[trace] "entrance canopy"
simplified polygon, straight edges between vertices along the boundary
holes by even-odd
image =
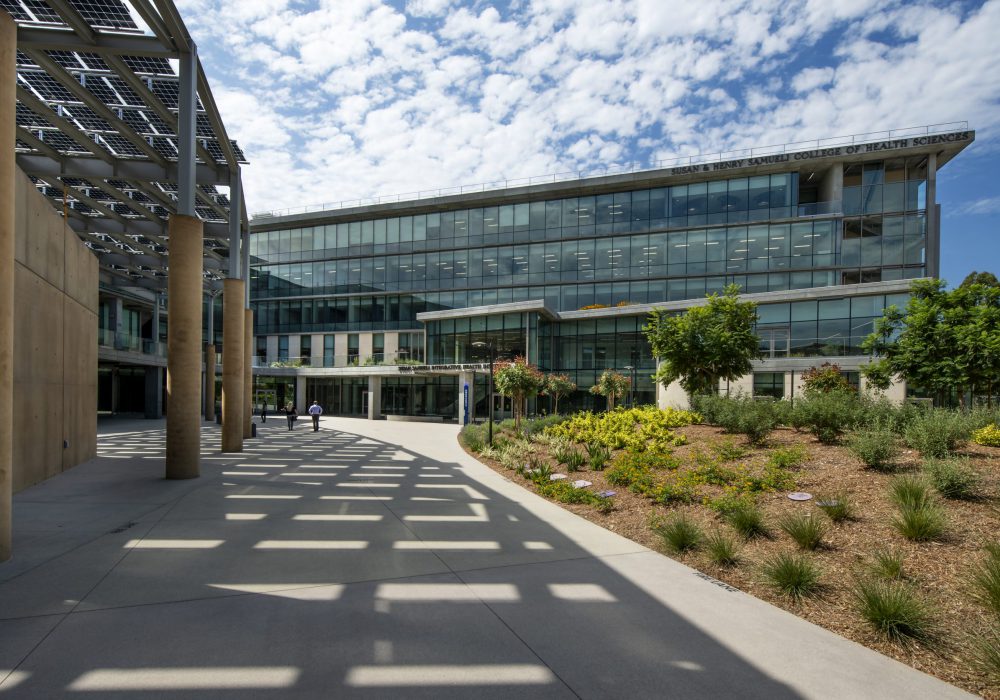
[[[0,0],[0,8],[10,14],[18,24],[16,162],[99,258],[102,270],[114,276],[116,285],[165,289],[167,260],[167,218],[178,211],[179,192],[186,184],[178,164],[183,147],[178,136],[182,88],[176,66],[179,55],[195,53],[195,47],[172,0]],[[225,273],[231,227],[230,196],[216,189],[238,183],[239,165],[247,162],[237,144],[228,137],[201,65],[197,62],[195,213],[204,223],[205,287],[219,290]],[[242,196],[233,197],[240,209],[232,214],[243,231],[249,228]]]

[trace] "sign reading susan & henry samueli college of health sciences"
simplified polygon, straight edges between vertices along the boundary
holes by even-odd
[[[918,147],[946,143],[970,141],[974,136],[974,132],[963,131],[941,134],[927,135],[914,137],[816,149],[796,152],[745,158],[703,164],[675,167],[668,170],[673,175],[715,172],[753,166],[825,158],[848,156],[858,154]]]

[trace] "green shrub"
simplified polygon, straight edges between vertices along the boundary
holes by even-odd
[[[535,467],[529,477],[533,482],[539,485],[550,483],[552,483],[550,478],[553,472],[552,468],[547,464],[542,464],[541,466]]]
[[[924,470],[939,493],[947,498],[958,499],[970,499],[977,498],[981,477],[971,466],[970,460],[963,458],[933,458],[925,461],[923,466]]]
[[[628,488],[635,493],[646,494],[651,493],[655,483],[653,470],[676,469],[679,463],[672,455],[649,451],[636,452],[631,450],[625,450],[616,457],[611,466],[605,473],[608,482],[614,485]]]
[[[879,471],[889,471],[893,469],[900,452],[896,434],[892,429],[882,424],[873,424],[854,431],[847,440],[847,449],[867,467]]]
[[[894,527],[905,537],[913,541],[921,542],[939,539],[944,533],[946,526],[946,517],[942,509],[934,503],[928,503],[921,506],[902,506],[893,522]]]
[[[904,578],[904,571],[903,567],[905,556],[901,551],[887,548],[881,548],[875,550],[872,555],[872,560],[869,566],[871,573],[880,579],[892,581],[896,580],[900,580]]]
[[[522,433],[525,437],[530,438],[541,433],[551,427],[558,425],[567,420],[567,416],[555,414],[523,420],[521,427]]]
[[[695,492],[694,486],[685,482],[671,481],[653,487],[650,494],[657,503],[667,505],[679,503],[690,503],[694,500]]]
[[[903,641],[928,638],[931,634],[932,616],[930,607],[905,583],[878,579],[860,579],[854,587],[853,594],[858,611],[877,631],[893,641]]]
[[[486,444],[487,435],[486,432],[486,426],[473,424],[470,423],[462,428],[459,435],[462,443],[469,450],[476,453],[480,453]]]
[[[728,432],[744,435],[751,445],[763,445],[770,434],[779,424],[778,417],[773,407],[773,402],[759,401],[751,397],[739,396],[724,399],[729,402],[729,406],[720,412],[718,418],[718,424]]]
[[[842,490],[831,494],[818,494],[815,503],[833,522],[838,523],[852,519],[854,516],[854,508],[852,498],[848,492]]]
[[[726,439],[712,445],[712,450],[721,461],[733,461],[741,459],[747,455],[748,451],[744,448],[736,444],[731,440]]]
[[[863,408],[862,403],[856,392],[840,390],[826,393],[811,393],[796,403],[792,417],[793,424],[798,428],[806,429],[824,444],[835,444],[843,432],[855,426],[863,418]]]
[[[923,477],[914,475],[902,475],[894,478],[890,483],[890,500],[897,506],[901,508],[918,508],[929,504],[933,505],[934,499],[928,483]]]
[[[815,592],[819,584],[819,572],[816,566],[807,556],[784,553],[780,553],[765,561],[762,566],[762,571],[768,583],[778,591],[796,599],[809,595]]]
[[[538,480],[536,483],[541,494],[563,503],[572,504],[586,504],[594,506],[599,512],[607,513],[614,509],[613,498],[605,497],[583,488],[576,488],[572,484],[562,481]]]
[[[652,524],[651,529],[658,534],[669,549],[677,553],[682,553],[697,548],[702,540],[703,535],[698,525],[684,515],[678,515],[666,521],[657,521]]]
[[[994,424],[989,424],[973,432],[972,437],[973,441],[977,444],[984,446],[1000,447],[1000,427]]]
[[[692,409],[702,417],[702,422],[711,425],[722,425],[723,414],[729,410],[730,406],[727,397],[721,396],[714,394],[699,394],[691,397],[691,403]]]
[[[1000,542],[990,542],[984,546],[985,557],[973,567],[971,574],[971,580],[975,593],[976,598],[1000,620]]]
[[[786,513],[779,520],[779,527],[795,541],[801,549],[814,550],[819,546],[826,531],[826,526],[822,520],[815,518],[806,513]]]
[[[569,472],[577,472],[586,462],[586,458],[582,453],[577,450],[571,450],[566,456],[565,463]]]
[[[808,457],[807,451],[801,446],[797,445],[792,446],[777,448],[772,451],[768,457],[768,462],[771,466],[782,469],[792,469],[802,465]]]
[[[740,559],[739,552],[739,546],[735,539],[723,532],[716,530],[706,537],[705,544],[710,560],[717,565],[728,567],[737,565]]]
[[[764,515],[757,505],[753,503],[743,503],[736,505],[724,516],[727,522],[741,535],[747,539],[769,536],[770,531],[765,522]]]
[[[969,417],[958,412],[944,409],[934,409],[917,415],[906,427],[904,434],[907,445],[916,450],[924,457],[943,457],[955,451],[957,447],[968,440],[972,432],[972,425]]]
[[[724,518],[735,509],[743,507],[753,506],[757,503],[754,494],[727,489],[723,494],[708,501],[706,505]]]
[[[520,440],[516,440],[505,445],[498,450],[498,461],[507,469],[514,470],[528,463],[530,456],[534,454],[533,447],[526,441]]]

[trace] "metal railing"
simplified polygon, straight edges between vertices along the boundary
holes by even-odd
[[[645,163],[635,162],[617,166],[608,166],[586,170],[570,171],[544,175],[498,180],[490,182],[417,191],[266,211],[256,212],[251,218],[258,219],[338,210],[349,208],[474,193],[605,176],[628,174],[670,168],[708,164],[738,159],[770,156],[819,149],[866,144],[881,141],[968,130],[968,121],[959,121],[811,140],[678,157]]]
[[[421,365],[425,364],[422,358],[409,351],[390,352],[363,354],[359,353],[344,355],[328,355],[324,354],[307,356],[253,356],[253,368],[336,368],[378,366]]]
[[[131,352],[166,357],[166,343],[160,343],[158,347],[153,340],[127,333],[114,331],[109,329],[98,328],[98,343],[100,347],[112,348],[119,351]]]

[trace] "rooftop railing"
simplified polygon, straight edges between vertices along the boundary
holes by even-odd
[[[968,121],[959,121],[811,140],[678,157],[645,163],[635,162],[621,165],[502,180],[473,184],[348,200],[253,213],[253,219],[259,219],[338,210],[362,206],[368,206],[491,191],[589,178],[636,173],[669,168],[708,164],[745,158],[761,157],[819,149],[863,144],[875,142],[968,130]]]

